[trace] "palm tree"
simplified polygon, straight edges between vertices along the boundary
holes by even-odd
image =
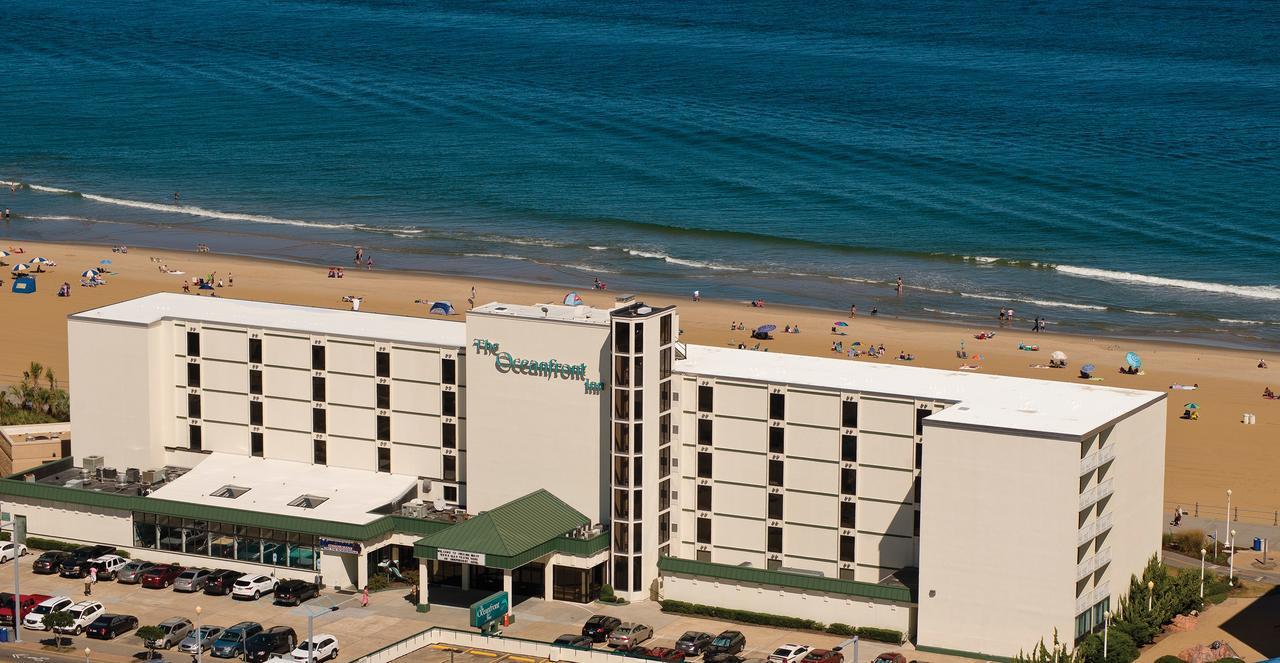
[[[0,399],[8,402],[8,407],[0,407],[0,411],[9,411],[13,417],[23,423],[32,423],[42,421],[65,421],[69,415],[69,396],[65,390],[60,387],[53,370],[33,361],[23,373],[20,382],[9,386],[5,394]]]

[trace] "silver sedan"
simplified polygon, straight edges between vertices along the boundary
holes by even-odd
[[[220,636],[224,629],[218,626],[201,626],[199,632],[193,631],[189,634],[179,643],[178,648],[181,652],[193,654],[200,652],[211,650],[214,641]]]

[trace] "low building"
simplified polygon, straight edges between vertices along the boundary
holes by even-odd
[[[0,426],[0,476],[22,473],[30,469],[71,455],[71,426],[69,422]]]

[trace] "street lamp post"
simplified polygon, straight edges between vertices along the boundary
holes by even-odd
[[[197,653],[196,651],[195,659],[196,663],[200,663],[202,659],[203,645],[204,638],[201,629],[201,615],[203,610],[201,606],[196,606],[195,609],[196,620],[195,627]]]
[[[308,611],[307,620],[308,627],[307,630],[307,640],[308,644],[307,653],[307,659],[308,663],[315,663],[315,646],[313,630],[313,619],[317,616],[330,612],[339,610],[339,606],[329,606],[328,610],[319,613]]]
[[[1148,612],[1150,613],[1152,609],[1154,585],[1155,585],[1154,581],[1149,581],[1148,584],[1149,595],[1148,602]]]
[[[1233,492],[1230,488],[1226,490],[1227,500],[1227,505],[1226,526],[1229,531],[1231,524],[1231,500]]]
[[[84,650],[85,659],[86,663],[90,663],[91,649],[87,647]]]
[[[1231,530],[1228,542],[1228,549],[1227,553],[1229,557],[1229,586],[1233,586],[1234,582],[1234,551],[1236,534],[1236,530]]]
[[[1205,566],[1205,559],[1207,552],[1206,548],[1201,548],[1201,563],[1200,586],[1200,596],[1203,600],[1204,594]]]
[[[1108,655],[1108,644],[1109,624],[1109,620],[1111,615],[1110,611],[1104,611],[1104,661]]]

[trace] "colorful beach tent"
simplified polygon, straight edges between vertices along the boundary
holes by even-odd
[[[206,281],[199,284],[198,289],[203,290],[214,290],[213,284],[207,281]]]
[[[22,294],[32,294],[36,292],[36,278],[28,276],[21,276],[13,279],[11,288],[13,293]]]
[[[564,305],[575,306],[584,304],[584,302],[577,292],[571,291],[565,295],[563,301]]]
[[[1096,366],[1093,364],[1087,364],[1082,366],[1080,370],[1084,373],[1091,373],[1096,370]]]
[[[429,308],[429,313],[432,314],[451,315],[455,314],[455,310],[451,303],[444,301],[438,301],[432,303]]]
[[[1060,351],[1056,351],[1051,354],[1051,359],[1061,362],[1065,362],[1067,360],[1067,356],[1064,352]]]
[[[1125,359],[1126,363],[1131,367],[1135,369],[1140,369],[1142,365],[1142,361],[1138,354],[1131,351],[1126,354]]]
[[[844,321],[836,321],[833,326],[842,327],[847,327],[848,323]]]
[[[776,325],[771,324],[767,324],[759,327],[754,331],[759,334],[767,334],[772,332],[776,329]]]
[[[100,259],[100,264],[105,265],[113,264],[112,263],[112,261],[108,259],[102,259],[101,261]]]
[[[1197,403],[1192,402],[1184,404],[1184,409],[1189,410],[1198,410],[1199,407]]]

